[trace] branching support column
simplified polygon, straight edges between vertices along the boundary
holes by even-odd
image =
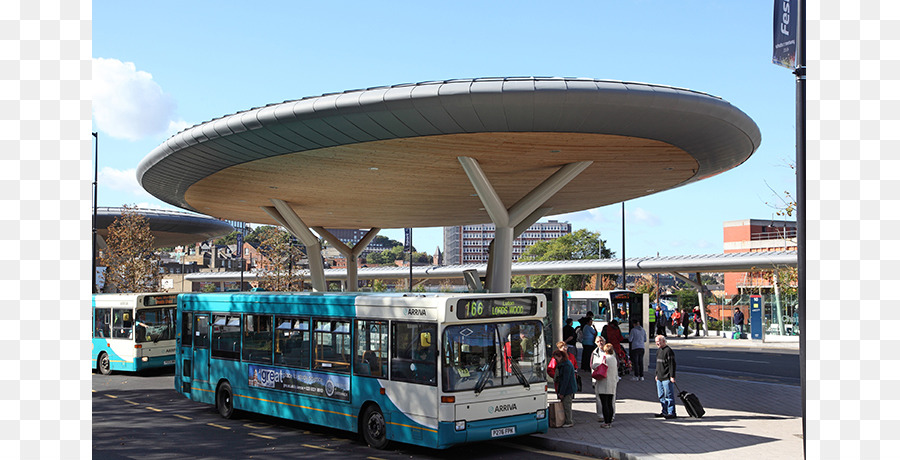
[[[270,199],[275,207],[262,207],[262,209],[303,243],[307,250],[307,257],[309,262],[311,283],[314,291],[323,292],[327,291],[327,286],[324,273],[324,265],[321,253],[321,245],[318,238],[294,211],[292,207],[282,200],[278,199]]]
[[[495,227],[495,240],[489,256],[488,282],[486,286],[490,292],[509,292],[511,280],[512,248],[516,227],[533,216],[536,220],[541,216],[534,217],[540,206],[590,165],[590,161],[571,163],[562,167],[542,183],[511,207],[507,209],[493,187],[475,158],[460,156],[458,159],[482,202]]]
[[[358,257],[379,232],[381,228],[372,228],[367,233],[352,249],[329,232],[325,228],[317,226],[313,228],[319,235],[339,251],[347,259],[347,277],[346,281],[347,287],[347,291],[358,291]]]

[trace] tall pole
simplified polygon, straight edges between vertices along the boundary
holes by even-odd
[[[95,158],[94,156],[95,169],[94,180],[92,185],[93,191],[93,206],[92,229],[92,253],[91,257],[92,263],[91,275],[92,281],[92,292],[97,294],[98,290],[96,279],[97,240],[97,195],[98,173],[98,132],[91,132],[95,140]]]
[[[622,289],[625,290],[626,288],[626,279],[625,256],[625,204],[623,200],[622,205]]]
[[[798,277],[798,318],[801,325],[799,362],[802,376],[801,385],[802,418],[803,422],[802,431],[804,442],[803,446],[805,458],[807,433],[806,426],[806,387],[805,383],[806,359],[806,310],[805,275],[806,271],[805,262],[806,254],[805,195],[806,175],[805,171],[806,151],[806,132],[805,128],[806,114],[806,54],[805,50],[806,36],[806,0],[799,0],[799,10],[797,51],[799,67],[795,70],[796,80],[796,180],[797,199],[796,201],[797,217]]]

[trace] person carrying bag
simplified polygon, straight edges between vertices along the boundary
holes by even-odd
[[[602,422],[601,428],[611,428],[614,415],[614,405],[618,376],[617,362],[612,344],[607,343],[601,338],[597,339],[597,348],[592,354],[591,364],[592,376],[595,380],[594,384],[598,421]]]

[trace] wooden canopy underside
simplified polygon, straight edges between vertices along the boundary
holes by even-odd
[[[594,161],[590,166],[546,203],[555,214],[584,210],[619,202],[675,187],[690,179],[698,169],[698,162],[684,150],[664,142],[632,137],[602,134],[553,132],[489,132],[426,136],[349,144],[275,156],[231,166],[208,176],[191,185],[184,194],[185,201],[198,211],[212,216],[257,223],[276,224],[260,207],[272,206],[272,198],[287,201],[307,225],[331,228],[387,228],[443,226],[491,222],[457,158],[466,155],[477,160],[507,208],[514,204],[565,164],[580,161]]]

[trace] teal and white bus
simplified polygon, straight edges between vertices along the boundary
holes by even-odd
[[[135,372],[147,369],[169,366],[174,366],[176,349],[175,332],[176,294],[138,293],[140,294],[96,294],[92,296],[92,366],[102,374],[109,374],[113,371],[126,371]]]
[[[256,292],[240,293],[181,294],[178,299],[178,323],[175,389],[194,401],[214,404],[221,415],[229,419],[237,409],[360,433],[368,445],[382,449],[394,441],[441,449],[462,443],[541,433],[548,431],[546,360],[541,318],[546,315],[546,298],[539,294],[456,294],[292,293]]]
[[[610,321],[616,320],[624,337],[628,337],[631,319],[642,321],[643,300],[642,295],[629,290],[601,290],[597,291],[565,291],[567,312],[565,317],[577,321],[589,312],[593,312],[595,326],[598,331]]]

